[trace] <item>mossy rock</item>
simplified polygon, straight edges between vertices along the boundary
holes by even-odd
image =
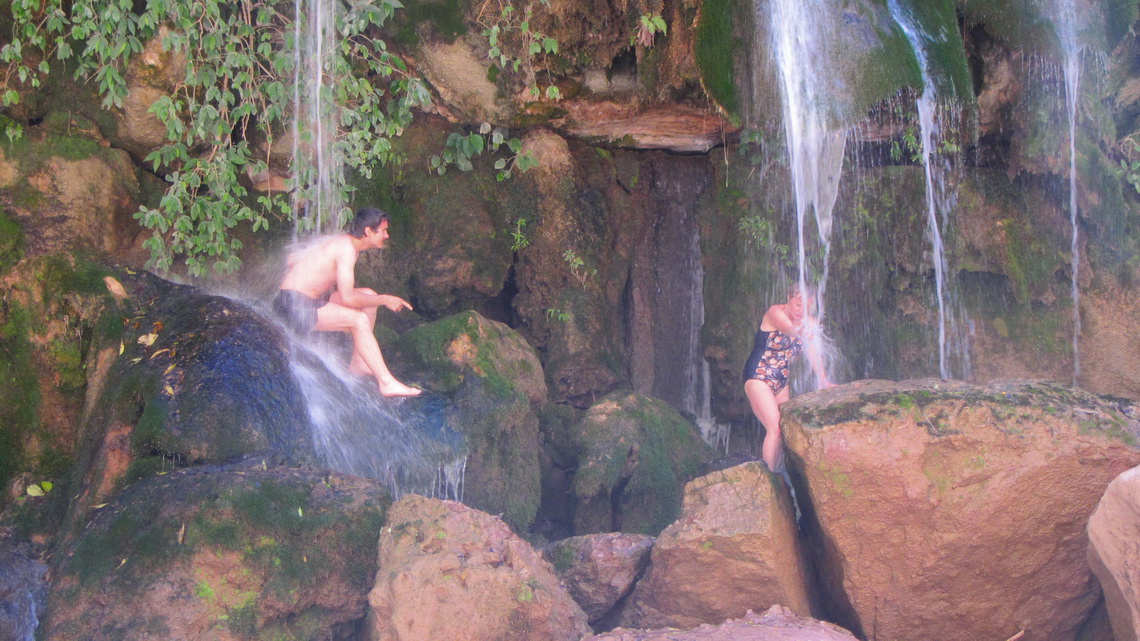
[[[367,609],[367,596],[377,569],[376,545],[390,499],[377,481],[319,471],[273,466],[256,459],[222,467],[210,466],[181,470],[136,484],[92,513],[89,526],[59,554],[48,610],[42,624],[42,639],[96,639],[135,638],[144,632],[176,637],[187,629],[216,630],[220,637],[236,639],[286,638],[293,639],[333,638],[339,629],[360,625]],[[106,616],[90,617],[93,607]]]
[[[4,210],[0,208],[0,277],[5,274],[24,256],[25,238],[22,227],[18,223],[8,216]]]
[[[231,299],[209,295],[193,287],[171,283],[146,272],[123,271],[118,274],[134,309],[113,349],[117,353],[85,427],[85,448],[80,452],[79,473],[93,494],[85,493],[85,501],[93,502],[115,485],[138,480],[163,467],[220,462],[252,452],[271,451],[300,462],[314,462],[308,413],[299,387],[290,370],[288,347],[282,330],[249,307]],[[109,458],[104,441],[120,429],[129,443],[129,453]]]
[[[741,17],[751,14],[751,5],[734,0],[710,0],[700,4],[695,34],[694,53],[701,75],[701,81],[708,95],[731,116],[740,117],[740,89],[736,83],[738,64],[745,44],[735,27],[742,22]]]
[[[693,425],[662,401],[641,395],[619,392],[606,397],[589,409],[573,433],[579,453],[573,488],[578,500],[574,521],[576,534],[617,531],[655,535],[676,518],[680,510],[683,485],[696,476],[701,465],[715,458],[716,452],[703,441]]]
[[[987,32],[1002,41],[1010,48],[1059,60],[1063,55],[1061,36],[1047,8],[1053,3],[1037,3],[1018,0],[956,0],[967,26],[981,24]],[[1076,15],[1079,22],[1073,28],[1082,46],[1104,52],[1111,51],[1128,34],[1130,25],[1138,19],[1137,4],[1126,0],[1091,0],[1079,6]]]
[[[75,451],[76,436],[85,401],[90,366],[96,347],[121,332],[123,311],[102,280],[112,271],[73,253],[43,256],[19,262],[8,277],[9,289],[5,302],[0,307],[0,382],[0,423],[6,427],[0,433],[0,487],[19,473],[27,474],[29,481],[62,483]]]
[[[871,0],[855,0],[847,2],[812,3],[811,31],[823,40],[812,45],[822,61],[816,72],[824,77],[814,79],[817,95],[827,97],[827,103],[820,106],[828,123],[834,128],[841,128],[843,124],[862,118],[871,107],[893,96],[903,88],[922,88],[922,73],[906,35],[890,16],[885,6]],[[759,90],[753,92],[757,103],[751,107],[750,114],[764,114],[783,113],[781,95],[772,89],[780,87],[782,82],[776,59],[772,58],[758,62],[760,68],[753,70]],[[759,23],[753,46],[771,52],[772,28],[765,6],[775,0],[770,0],[759,7],[756,13]]]
[[[909,12],[919,30],[920,43],[927,66],[926,72],[930,75],[937,88],[939,96],[970,105],[974,104],[973,82],[953,0],[900,0],[900,4]]]
[[[546,388],[542,366],[532,347],[516,332],[500,323],[486,319],[475,312],[464,312],[405,332],[396,346],[397,357],[409,368],[413,379],[425,381],[429,390],[445,396],[444,419],[449,429],[462,435],[468,452],[463,495],[464,502],[489,513],[498,514],[517,531],[524,531],[534,519],[540,496],[540,476],[538,456],[538,419],[534,410],[546,401]]]

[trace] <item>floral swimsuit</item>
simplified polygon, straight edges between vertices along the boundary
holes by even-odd
[[[760,380],[766,383],[775,395],[783,390],[788,382],[790,364],[803,350],[802,340],[798,337],[792,337],[777,330],[770,331],[758,330],[755,339],[754,348],[748,360],[743,373],[743,381]]]

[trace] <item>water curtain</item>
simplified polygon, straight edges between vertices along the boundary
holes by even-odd
[[[771,0],[768,6],[772,48],[780,76],[783,101],[783,120],[796,205],[798,273],[797,278],[801,291],[814,291],[814,313],[821,323],[825,315],[825,300],[834,208],[837,198],[846,143],[846,131],[837,121],[835,110],[828,97],[829,80],[835,76],[828,47],[833,38],[830,12],[833,8],[825,2],[797,0]],[[815,237],[822,254],[816,263],[809,256],[807,240],[809,211],[815,222]],[[807,335],[817,353],[824,353],[823,335],[817,331]],[[808,273],[813,262],[818,266],[816,273]],[[819,381],[813,380],[810,388],[817,388]]]

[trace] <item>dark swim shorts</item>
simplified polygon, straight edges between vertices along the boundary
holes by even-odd
[[[293,330],[299,333],[304,333],[313,330],[317,321],[317,310],[326,304],[327,300],[311,298],[298,291],[282,289],[278,291],[273,300],[272,307],[275,313]]]

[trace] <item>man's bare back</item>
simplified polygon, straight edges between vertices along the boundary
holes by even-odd
[[[355,287],[355,266],[360,252],[383,247],[388,239],[388,220],[386,214],[377,209],[361,209],[349,227],[348,232],[321,240],[290,255],[287,260],[287,271],[273,304],[275,311],[298,331],[343,331],[353,335],[354,352],[348,369],[354,373],[373,376],[377,379],[380,393],[386,396],[412,396],[420,394],[421,390],[407,386],[394,378],[385,363],[373,331],[378,307],[383,306],[395,312],[413,307],[406,301],[396,296],[379,294],[368,288]]]

